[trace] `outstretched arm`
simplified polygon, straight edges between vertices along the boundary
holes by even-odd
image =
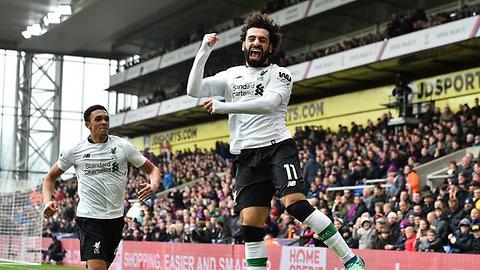
[[[210,97],[218,94],[222,92],[224,83],[223,79],[219,76],[215,76],[203,79],[204,73],[204,69],[206,62],[208,58],[219,38],[215,33],[211,33],[204,36],[202,43],[199,50],[196,55],[189,76],[187,86],[187,94],[192,97]],[[222,93],[220,96],[224,96]]]
[[[204,106],[206,110],[210,113],[225,114],[231,113],[248,114],[269,114],[274,112],[278,107],[281,103],[282,100],[279,94],[274,93],[270,93],[266,95],[259,98],[247,101],[239,102],[223,102],[216,100],[209,100],[205,102]]]

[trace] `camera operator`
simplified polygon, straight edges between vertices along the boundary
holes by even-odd
[[[396,102],[399,110],[399,117],[412,117],[413,115],[413,108],[411,100],[413,91],[403,79],[401,75],[398,72],[395,77],[395,87],[392,92],[392,95],[396,98]]]

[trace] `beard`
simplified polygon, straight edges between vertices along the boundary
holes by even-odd
[[[248,50],[243,50],[243,52],[245,60],[250,67],[258,67],[265,66],[268,62],[269,53],[265,52],[262,47],[255,47],[251,46]],[[252,49],[256,49],[260,51],[260,56],[256,58],[259,58],[257,59],[252,59]]]

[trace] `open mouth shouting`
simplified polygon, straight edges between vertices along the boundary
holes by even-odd
[[[256,62],[260,62],[262,60],[263,52],[262,48],[250,48],[249,53],[249,59],[252,61]]]

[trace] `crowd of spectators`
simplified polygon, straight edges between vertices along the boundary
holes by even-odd
[[[328,46],[312,50],[302,52],[296,55],[291,55],[287,56],[282,52],[278,60],[279,64],[283,66],[287,66],[348,50],[375,42],[409,33],[442,24],[461,19],[479,14],[478,8],[471,8],[467,5],[464,5],[456,11],[448,12],[442,12],[435,14],[431,14],[427,16],[423,9],[416,9],[408,10],[406,14],[392,14],[391,18],[384,29],[383,33],[377,32],[347,39]]]
[[[378,118],[376,122],[370,121],[364,126],[352,123],[350,128],[340,125],[337,132],[318,126],[308,126],[296,129],[294,136],[300,149],[299,154],[309,202],[329,216],[351,247],[363,249],[375,249],[464,253],[480,253],[480,160],[472,154],[468,154],[460,160],[452,161],[447,171],[449,176],[434,189],[420,185],[419,177],[415,170],[417,166],[465,147],[480,146],[480,106],[477,98],[473,107],[463,103],[455,113],[447,105],[443,111],[432,107],[420,116],[422,120],[417,126],[395,131],[387,125],[388,114]],[[238,216],[233,213],[234,164],[226,143],[218,142],[215,149],[172,152],[168,143],[161,144],[159,154],[155,155],[148,148],[142,153],[160,167],[165,191],[157,194],[143,205],[135,201],[138,183],[147,181],[142,172],[132,167],[129,171],[129,181],[125,197],[126,223],[123,235],[124,240],[141,241],[219,243],[242,243],[242,238],[239,233]],[[266,238],[285,238],[306,246],[322,246],[315,233],[309,227],[300,224],[288,215],[278,199],[272,198],[270,215],[265,223]],[[76,180],[58,183],[55,193],[55,199],[61,202],[61,212],[48,220],[44,220],[44,237],[74,232],[74,211],[76,198]],[[378,183],[370,188],[329,192],[327,188],[360,185],[366,179],[386,179],[387,188]]]
[[[284,51],[280,51],[273,61],[281,66],[288,66],[345,51],[389,38],[391,38],[416,31],[468,17],[478,14],[478,8],[472,8],[467,5],[463,5],[462,7],[455,11],[427,15],[423,9],[416,9],[408,10],[404,15],[396,14],[392,14],[391,18],[384,28],[383,33],[379,32],[365,34],[361,36],[349,38],[324,47],[309,49],[300,53],[287,55]],[[183,80],[180,84],[176,85],[166,94],[164,88],[159,88],[155,89],[152,96],[139,102],[139,107],[179,96],[186,94],[186,80]],[[161,49],[159,53],[160,55],[172,50],[200,40],[204,33],[208,33],[214,31],[219,32],[223,29],[216,29],[210,27],[206,29],[200,28],[195,34],[189,35],[183,38],[175,38],[168,50]],[[270,0],[262,11],[270,13],[301,2],[298,0]],[[213,75],[227,66],[225,64],[206,71],[206,76]],[[236,18],[233,27],[243,24],[242,18]],[[235,58],[230,65],[238,64]],[[135,64],[140,62],[136,60]]]

